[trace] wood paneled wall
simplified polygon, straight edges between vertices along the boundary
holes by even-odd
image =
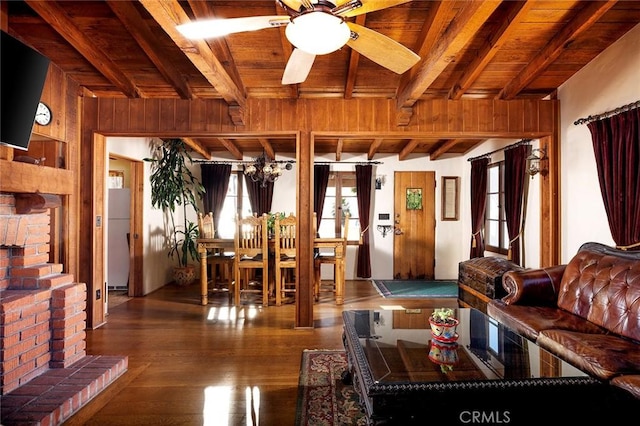
[[[424,100],[416,103],[411,121],[408,126],[398,126],[394,100],[366,99],[303,99],[299,100],[279,99],[250,99],[247,104],[247,112],[244,126],[234,126],[229,116],[226,104],[220,100],[140,99],[86,98],[87,111],[97,114],[94,131],[111,135],[125,135],[129,136],[154,134],[160,136],[195,136],[215,133],[297,131],[303,127],[300,118],[309,115],[313,117],[309,131],[316,132],[379,132],[384,134],[401,132],[410,134],[424,133],[445,138],[484,137],[543,137],[554,133],[556,101],[516,100]]]

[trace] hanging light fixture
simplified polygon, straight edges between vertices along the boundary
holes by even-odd
[[[262,187],[266,187],[269,182],[275,182],[282,174],[282,169],[279,164],[281,162],[269,159],[264,152],[260,156],[256,157],[252,162],[244,166],[244,174],[254,182],[260,182]],[[291,170],[292,166],[291,162],[286,162],[285,169],[287,170]]]
[[[297,48],[308,53],[316,55],[323,55],[336,51],[345,45],[349,39],[351,32],[349,28],[342,18],[330,13],[331,8],[334,4],[324,1],[319,1],[311,10],[291,19],[291,23],[287,25],[285,32],[287,39]]]

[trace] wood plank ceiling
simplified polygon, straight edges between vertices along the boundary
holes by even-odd
[[[494,99],[543,98],[554,95],[556,89],[605,49],[640,22],[640,1],[428,1],[368,0],[392,6],[347,19],[385,35],[417,53],[422,58],[412,69],[399,76],[346,46],[333,53],[317,56],[307,80],[300,84],[284,85],[280,82],[292,48],[285,35],[284,27],[237,33],[204,41],[190,41],[181,36],[174,25],[197,19],[279,15],[286,15],[286,11],[274,0],[189,1],[167,0],[48,1],[27,0],[7,2],[8,32],[47,56],[90,94],[99,97],[158,98],[221,98],[230,105],[243,106],[249,98],[345,98],[394,99],[399,112],[421,99]],[[316,153],[354,154],[397,153],[401,160],[412,154],[429,155],[432,160],[446,154],[463,154],[483,140],[441,140],[425,137],[409,139],[374,138],[369,135],[354,135],[349,137],[316,139]],[[295,140],[269,135],[213,135],[192,141],[213,155],[237,158],[265,150],[270,155],[295,152]],[[291,5],[300,1],[286,0]]]

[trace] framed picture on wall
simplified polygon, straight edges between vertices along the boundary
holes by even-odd
[[[442,176],[442,216],[441,220],[446,221],[455,221],[459,220],[459,177],[447,176]]]
[[[422,200],[422,188],[406,188],[406,210],[422,210],[423,206],[422,205],[423,201]]]

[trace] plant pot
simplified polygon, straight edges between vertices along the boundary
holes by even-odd
[[[179,286],[186,286],[191,284],[195,280],[196,276],[195,271],[195,267],[192,265],[188,265],[184,267],[174,267],[173,274],[174,282]]]
[[[428,356],[429,359],[440,366],[443,373],[453,370],[453,366],[458,362],[458,355],[457,351],[458,345],[457,343],[442,343],[432,339],[430,343],[430,348]]]
[[[459,324],[459,320],[454,318],[449,319],[449,322],[445,323],[437,322],[430,318],[429,320],[431,328],[432,335],[434,339],[445,342],[454,342],[458,336],[456,332],[457,325]]]

